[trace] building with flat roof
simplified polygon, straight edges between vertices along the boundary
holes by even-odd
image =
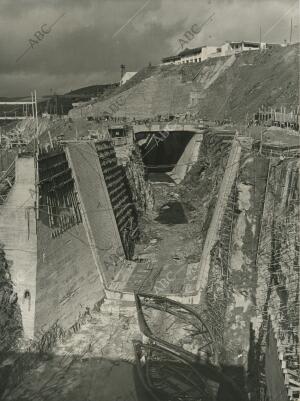
[[[245,51],[262,50],[268,49],[267,48],[267,44],[262,42],[241,41],[233,41],[229,42],[229,41],[224,43],[221,47],[221,52],[220,52],[222,56],[230,55],[240,53]]]
[[[207,59],[217,57],[227,56],[247,51],[258,50],[266,50],[269,46],[265,43],[261,42],[241,41],[228,41],[220,46],[203,46],[191,49],[187,48],[182,51],[176,55],[163,58],[162,60],[162,64],[180,64],[201,62]]]
[[[201,46],[203,47],[199,47],[191,49],[187,48],[182,51],[177,55],[163,58],[162,61],[163,64],[177,64],[194,63],[203,61],[210,57],[209,56],[209,55],[214,53],[218,50],[216,46]]]

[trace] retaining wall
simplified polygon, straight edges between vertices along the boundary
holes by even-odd
[[[4,244],[4,249],[9,265],[14,292],[18,295],[18,303],[21,309],[24,334],[24,338],[31,338],[34,333],[34,324],[36,293],[37,248],[37,239],[35,213],[35,176],[34,161],[33,157],[21,157],[16,160],[16,169],[15,183],[9,192],[5,202],[0,209],[0,242]]]

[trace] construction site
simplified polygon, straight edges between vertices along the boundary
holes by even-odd
[[[148,66],[142,69],[125,83],[71,109],[68,114],[44,116],[42,107],[35,92],[26,102],[1,102],[0,199],[0,400],[13,401],[300,401],[300,257],[300,220],[299,43],[210,59],[194,64]]]

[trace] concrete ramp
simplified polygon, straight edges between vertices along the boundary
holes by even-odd
[[[18,303],[21,309],[24,334],[25,338],[32,338],[34,333],[35,300],[36,296],[37,245],[36,225],[35,214],[35,177],[34,160],[31,156],[30,158],[20,158],[16,159],[16,180],[8,195],[5,204],[0,207],[0,242],[3,244],[7,259],[10,265],[10,271],[14,289],[18,296]]]
[[[203,138],[203,134],[195,134],[190,140],[181,156],[176,165],[173,169],[168,175],[178,184],[183,180],[187,172],[191,169],[193,164],[197,161],[201,145]]]
[[[66,153],[69,164],[71,168],[79,198],[83,212],[83,221],[87,232],[90,245],[103,282],[106,288],[116,273],[113,265],[109,266],[105,263],[108,254],[117,254],[124,257],[123,247],[105,181],[95,146],[92,142],[86,142],[84,143],[70,143],[67,148]]]

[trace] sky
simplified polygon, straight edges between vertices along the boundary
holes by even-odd
[[[282,43],[285,39],[289,42],[291,18],[293,17],[293,41],[299,41],[299,2],[292,0],[0,0],[0,96],[28,96],[31,90],[36,89],[39,96],[54,93],[61,94],[84,86],[117,82],[120,78],[120,65],[125,64],[127,71],[137,71],[150,63],[154,65],[159,63],[162,57],[175,54],[182,49],[184,39],[187,43],[185,47],[191,48],[203,45],[218,45],[227,40],[248,40],[259,41],[261,25],[262,41],[273,43]],[[204,24],[199,34],[184,36],[190,30],[196,23],[198,28]]]

